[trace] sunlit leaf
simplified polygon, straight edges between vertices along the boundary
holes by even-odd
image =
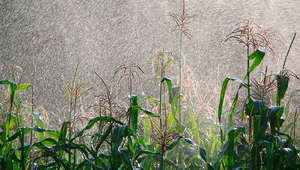
[[[29,83],[25,83],[27,84],[21,84],[17,86],[16,91],[21,91],[25,90],[30,86],[32,85]]]
[[[171,59],[167,61],[164,65],[162,71],[164,73],[166,69],[171,62],[172,60]]]
[[[222,90],[221,88],[220,98],[218,110],[218,118],[220,123],[221,121],[221,117],[223,104],[225,96],[226,88],[227,90],[227,85],[229,81],[233,81],[241,83],[241,85],[245,86],[246,88],[247,86],[247,84],[238,79],[231,78],[227,78],[223,81]]]
[[[253,71],[261,62],[265,55],[265,52],[264,52],[257,50],[255,52],[250,55],[248,59],[251,60],[255,59],[254,60],[254,61],[250,67],[249,69],[249,73]]]
[[[161,102],[157,99],[153,98],[149,95],[146,97],[151,101],[158,103]],[[166,106],[166,104],[162,102],[160,103],[164,106]]]

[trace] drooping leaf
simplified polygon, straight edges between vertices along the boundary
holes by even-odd
[[[167,61],[164,65],[162,71],[164,73],[166,69],[171,62],[172,60],[171,59]]]
[[[247,84],[238,79],[231,78],[227,78],[223,81],[222,90],[221,88],[220,98],[218,110],[218,118],[220,123],[221,121],[221,117],[223,104],[225,96],[226,88],[227,90],[227,85],[230,80],[233,81],[241,83],[241,85],[245,86],[246,88]],[[239,88],[241,88],[240,86]]]
[[[174,58],[178,61],[182,60],[176,55],[174,55]]]
[[[285,120],[281,117],[283,113],[284,109],[285,108],[281,107],[275,106],[277,107],[273,107],[269,108],[270,112],[269,110],[269,120],[271,128],[271,134],[275,135],[275,128],[280,128],[282,125],[284,121]]]
[[[8,80],[2,80],[1,82],[0,80],[0,84],[9,84],[10,86],[10,96],[11,100],[10,98],[11,107],[13,102],[15,91],[18,86],[17,84]]]
[[[182,137],[181,135],[180,137],[175,140],[169,145],[167,146],[167,150],[171,151],[169,150],[171,150],[177,145],[179,141]]]
[[[174,86],[173,88],[172,86],[172,93],[169,93],[169,103],[173,103],[175,101],[176,103],[176,101],[180,96],[180,88],[182,87],[178,86]]]
[[[261,62],[265,55],[265,52],[264,52],[257,50],[251,54],[248,58],[249,60],[253,60],[254,58],[254,61],[250,67],[249,69],[249,73],[253,71]]]
[[[296,152],[293,150],[289,148],[283,148],[282,151],[286,158],[289,169],[296,169],[296,165],[297,159],[298,155],[297,157],[297,152]]]
[[[173,96],[172,87],[172,81],[171,80],[167,78],[163,78],[161,81],[162,84],[165,80],[166,81],[169,92],[169,96]],[[168,102],[171,103],[171,101]]]
[[[155,115],[155,114],[147,110],[140,107],[141,106],[135,105],[137,106],[133,106],[132,109],[132,110],[136,111],[134,110],[140,110],[144,112],[144,113],[150,117],[155,117],[159,118],[160,116],[159,115]],[[129,111],[128,109],[127,113]]]
[[[198,146],[200,155],[203,160],[207,163],[207,169],[210,170],[214,170],[214,169],[210,163],[208,162],[206,153],[205,149],[202,148]]]
[[[98,142],[96,148],[97,153],[99,149],[105,140],[107,140],[107,138],[111,132],[112,130],[113,124],[111,123],[108,127],[107,129],[101,137],[99,142],[98,140]]]
[[[154,98],[149,95],[146,97],[151,101],[158,103],[160,102],[159,100]],[[166,107],[166,104],[162,102],[161,102],[164,107],[165,105]]]
[[[102,117],[97,117],[93,119],[90,120],[87,126],[80,131],[80,132],[75,134],[75,136],[70,140],[73,141],[78,137],[82,136],[86,130],[87,130],[91,129],[94,125],[96,123],[99,121],[103,121],[108,123],[110,122],[117,123],[122,125],[125,124],[121,122],[112,117],[108,116],[100,116]]]
[[[277,75],[276,76],[277,84],[277,88],[276,103],[277,106],[280,106],[280,100],[283,99],[284,96],[288,87],[289,81],[289,77],[287,75],[279,74]]]
[[[160,116],[159,115],[155,115],[155,114],[145,109],[141,108],[140,108],[144,113],[150,117],[155,117],[160,118]]]
[[[63,166],[65,170],[70,170],[69,166],[65,164],[65,162],[59,157],[55,154],[52,154],[51,156],[55,161],[58,165],[62,165]]]
[[[41,113],[32,113],[34,120],[35,118],[36,125],[42,128],[44,128],[44,123],[42,119],[41,118]],[[39,141],[44,139],[44,134],[42,133],[38,133],[38,139]]]
[[[160,152],[146,151],[142,151],[144,150],[140,151],[136,154],[136,155],[134,159],[135,160],[137,160],[140,156],[141,154],[145,154],[150,156],[154,156],[152,157],[160,155]]]

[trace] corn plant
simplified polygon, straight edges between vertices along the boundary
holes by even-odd
[[[18,85],[15,81],[16,80],[15,75],[14,73],[15,69],[20,69],[22,71],[23,70],[19,67],[17,66],[13,68],[13,69],[10,80],[4,80],[0,81],[0,84],[5,85],[9,85],[9,109],[7,113],[2,113],[0,114],[7,115],[6,120],[7,121],[3,121],[3,125],[1,125],[1,130],[0,134],[1,140],[0,150],[1,158],[1,167],[5,168],[12,169],[13,167],[23,169],[25,169],[25,159],[24,142],[25,139],[24,134],[24,129],[20,129],[22,118],[20,105],[21,101],[17,103],[15,103],[15,98],[16,92],[26,90],[28,86],[32,85],[28,83]],[[18,162],[13,160],[12,157],[11,153],[10,153],[13,148],[17,146],[12,142],[11,141],[17,138],[18,137],[19,137],[21,148],[21,160]],[[12,135],[11,131],[13,131]]]
[[[56,80],[56,82],[62,92],[63,92],[67,106],[68,106],[69,128],[69,142],[75,130],[75,126],[72,124],[75,124],[76,120],[76,116],[78,120],[79,119],[81,118],[76,115],[76,110],[78,99],[84,94],[90,90],[95,88],[96,87],[83,88],[89,84],[89,82],[87,82],[80,84],[76,84],[76,81],[75,83],[77,72],[79,67],[80,61],[79,61],[76,68],[74,75],[68,83],[62,74],[62,83]],[[67,154],[69,155],[69,162],[71,162],[71,154]],[[75,154],[73,158],[73,162],[75,162],[76,156],[75,158]]]
[[[214,164],[214,169],[297,169],[300,167],[298,154],[299,150],[293,145],[293,139],[287,134],[281,132],[280,129],[282,127],[284,120],[282,116],[284,111],[284,107],[280,106],[280,102],[283,98],[286,92],[288,85],[288,77],[281,74],[277,75],[276,76],[277,87],[276,106],[266,106],[266,97],[267,93],[275,89],[271,87],[275,84],[266,76],[267,70],[265,73],[265,78],[259,83],[254,78],[251,84],[250,79],[250,74],[261,62],[266,53],[258,50],[260,46],[264,47],[265,46],[273,50],[263,33],[259,32],[255,33],[253,28],[251,27],[252,21],[246,20],[244,24],[240,26],[231,33],[229,35],[228,39],[235,38],[246,45],[247,49],[247,73],[242,81],[237,79],[230,78],[226,78],[223,84],[220,97],[219,112],[218,111],[219,120],[221,123],[222,105],[228,81],[235,81],[241,84],[239,88],[246,87],[248,96],[247,99],[248,100],[243,109],[236,113],[243,113],[248,119],[249,129],[248,127],[248,134],[245,127],[238,127],[230,130],[232,123],[232,117],[234,116],[238,95],[238,91],[231,107],[232,109],[227,127],[223,131],[221,128],[221,137],[222,143],[225,142],[219,155],[219,159]],[[250,44],[256,50],[249,56]],[[254,60],[251,66],[249,61],[254,59]],[[260,29],[262,29],[257,24],[253,24]],[[247,83],[242,82],[247,78]]]

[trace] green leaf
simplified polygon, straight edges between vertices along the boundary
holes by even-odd
[[[262,144],[265,149],[266,147],[266,162],[264,162],[264,168],[267,170],[273,170],[274,158],[274,153],[273,144],[271,142],[267,141],[262,141],[258,142],[258,144]]]
[[[41,118],[41,113],[32,113],[34,120],[35,118],[36,125],[42,128],[44,128],[44,123],[42,119]],[[45,134],[41,133],[36,134],[38,135],[38,139],[39,141],[44,139],[44,135]]]
[[[196,145],[191,139],[186,137],[182,137],[185,141],[191,145]]]
[[[165,63],[163,68],[162,71],[164,73],[166,69],[171,62],[172,60],[171,59],[169,60]]]
[[[119,165],[118,160],[118,153],[119,153],[118,151],[119,147],[123,140],[123,135],[126,128],[126,125],[122,126],[116,125],[113,131],[112,142],[112,152],[111,154],[113,159],[113,163],[112,167],[113,169],[117,169]]]
[[[277,84],[277,88],[276,103],[277,106],[280,106],[280,100],[283,99],[284,96],[288,87],[289,81],[289,77],[287,75],[279,74],[277,75],[276,76]]]
[[[100,116],[102,117],[97,117],[93,119],[91,119],[86,127],[82,129],[79,133],[76,133],[74,137],[70,140],[73,141],[78,137],[82,136],[86,130],[88,130],[92,128],[96,122],[101,121],[107,122],[111,122],[118,123],[123,125],[124,123],[121,122],[112,117],[108,116]]]
[[[275,106],[277,107],[273,107],[269,108],[269,120],[271,128],[271,134],[274,135],[275,133],[275,128],[280,128],[282,125],[284,121],[285,120],[281,118],[281,117],[283,113],[284,109],[285,108],[281,107]]]
[[[112,122],[117,123],[123,125],[124,125],[124,123],[115,119],[114,117],[106,116],[103,116],[95,118],[90,121],[88,127],[87,125],[87,129],[89,129],[94,125],[92,124],[100,120],[101,121],[108,122]]]
[[[99,149],[105,140],[107,140],[107,138],[111,132],[112,130],[113,124],[111,123],[105,132],[100,139],[100,140],[97,144],[96,149],[97,153]]]
[[[150,117],[159,117],[157,118],[161,117],[159,115],[155,115],[155,114],[147,110],[140,107],[141,106],[135,105],[137,106],[133,106],[132,109],[133,111],[137,110],[141,110],[142,111],[147,115]],[[128,109],[127,113],[129,111]]]
[[[250,60],[251,60],[255,59],[251,66],[250,65],[249,72],[250,72],[254,70],[261,62],[265,55],[265,52],[264,52],[257,50],[251,54],[248,58]]]
[[[221,151],[219,152],[218,159],[219,160],[215,161],[214,166],[216,170],[219,170],[220,168],[221,160],[223,157],[227,152],[227,151],[229,144],[230,143],[226,142],[223,147]]]
[[[165,80],[166,81],[169,92],[169,95],[172,96],[173,96],[172,89],[172,81],[171,80],[167,78],[163,78],[161,81],[162,84]],[[171,101],[168,102],[171,103]]]
[[[128,153],[129,152],[125,152],[128,151],[126,149],[122,149],[121,151],[120,149],[120,154],[123,160],[123,161],[127,167],[127,169],[132,170],[133,170],[133,168],[130,161]]]
[[[149,156],[153,156],[153,157],[161,154],[160,153],[160,152],[146,151],[139,151],[137,155],[135,156],[134,160],[137,160],[138,158],[141,154],[145,154]]]
[[[24,83],[26,84],[21,84],[17,86],[16,91],[21,91],[25,90],[30,86],[32,85],[29,83]]]
[[[244,136],[242,135],[244,134],[246,130],[245,131],[245,127],[237,127],[239,128],[235,128],[231,130],[228,134],[228,145],[227,152],[228,158],[227,167],[228,169],[232,169],[237,165],[237,161],[236,163],[235,159],[237,156],[235,152],[234,143],[235,145],[236,137]]]
[[[265,131],[266,131],[268,126],[267,121],[268,123],[267,112],[267,107],[266,107],[264,102],[263,101],[255,100],[251,99],[251,103],[252,103],[254,107],[253,108],[254,115],[253,116],[253,133],[255,137],[255,141],[257,142],[263,140],[264,140]]]
[[[65,144],[66,142],[66,138],[68,127],[69,124],[70,126],[70,122],[64,122],[61,128],[59,139],[59,141],[57,141],[61,144]]]
[[[210,163],[208,162],[205,149],[202,148],[198,146],[201,158],[207,163],[207,169],[210,170],[214,170],[214,169]]]
[[[45,146],[55,146],[59,144],[55,139],[51,138],[47,138],[43,140],[35,143],[34,145],[41,144]]]
[[[143,118],[142,120],[144,127],[143,125],[144,130],[144,134],[143,134],[145,142],[150,143],[150,139],[151,127],[151,123],[149,119],[147,118]]]
[[[153,98],[149,95],[146,97],[151,101],[158,103],[161,102],[157,99]],[[166,106],[166,104],[162,102],[162,105],[165,106]]]
[[[176,55],[174,55],[174,58],[178,61],[180,61],[180,58]]]
[[[18,86],[17,84],[8,80],[2,80],[1,82],[0,80],[0,84],[9,84],[10,86],[10,97],[12,98],[11,101],[13,99],[15,91]]]
[[[52,138],[59,139],[60,132],[57,130],[53,131],[45,131],[44,133],[50,137]]]
[[[131,108],[137,106],[138,106],[137,100],[137,96],[134,96],[131,98],[132,106],[130,109],[129,107],[129,113],[131,110],[131,117],[132,129],[136,134],[138,123],[138,119],[139,115],[138,113],[139,109],[132,110],[134,109]]]
[[[181,135],[180,137],[175,140],[169,145],[167,146],[167,150],[171,151],[169,150],[171,150],[177,145],[179,141],[182,137]]]
[[[223,81],[222,90],[221,88],[220,98],[218,110],[218,118],[220,123],[221,121],[221,117],[223,104],[225,96],[225,94],[227,87],[228,83],[230,80],[233,81],[241,83],[241,85],[245,86],[246,88],[247,86],[247,84],[238,79],[231,78],[227,78]],[[241,88],[240,86],[239,88]]]
[[[43,133],[44,132],[50,132],[48,133],[53,132],[55,131],[43,129],[37,126],[33,126],[35,127],[28,127],[24,128],[24,134],[26,134],[30,132],[32,130],[33,130],[37,132]],[[7,139],[4,143],[15,140],[15,139],[21,135],[21,134],[22,133],[18,132],[14,134]]]
[[[280,132],[276,130],[275,132],[279,135],[281,135],[286,136],[288,140],[292,143],[293,143],[293,139],[290,135]]]
[[[58,158],[57,154],[52,154],[51,156],[55,161],[58,165],[62,165],[63,166],[65,170],[70,170],[69,166],[67,166],[63,160],[59,157]]]
[[[147,115],[150,117],[155,117],[160,118],[160,116],[159,115],[155,115],[155,114],[145,109],[141,108],[139,109],[141,110]]]
[[[169,93],[169,103],[173,103],[172,104],[177,101],[177,100],[180,96],[180,88],[182,87],[178,86],[173,86],[172,89],[172,93]]]
[[[295,151],[289,148],[283,148],[282,150],[284,155],[285,155],[288,165],[289,169],[296,169],[296,165],[297,159],[298,155],[297,157],[297,152],[293,152]]]
[[[265,55],[265,52],[264,52],[257,50],[251,54],[248,58],[250,60],[251,60],[255,59],[251,66],[250,66],[248,71],[249,73],[253,71],[261,62]],[[246,74],[243,80],[244,81],[246,79],[247,75],[248,74]]]
[[[198,126],[196,122],[196,120],[192,111],[188,106],[184,106],[183,108],[185,108],[187,112],[188,121],[190,124],[191,125],[190,128],[192,130],[195,140],[196,138],[196,143],[198,143],[199,144],[201,139],[200,139],[198,131],[199,130]]]
[[[142,145],[144,148],[148,148],[147,147],[145,143],[140,136],[137,135],[137,140],[138,144]]]
[[[21,135],[20,132],[18,132],[14,134],[8,138],[5,142],[12,141],[19,137]]]

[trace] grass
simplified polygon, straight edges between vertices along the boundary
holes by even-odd
[[[271,29],[265,30],[251,20],[244,20],[237,24],[235,29],[227,35],[225,42],[234,39],[246,46],[245,62],[247,67],[244,79],[226,78],[220,88],[217,79],[214,89],[210,89],[209,83],[195,79],[191,70],[186,63],[182,47],[185,35],[193,46],[190,30],[186,27],[190,20],[197,16],[188,14],[183,0],[183,8],[180,14],[168,13],[175,21],[176,25],[170,32],[179,31],[179,55],[175,54],[172,49],[165,47],[155,52],[152,57],[153,77],[151,84],[158,89],[159,93],[154,96],[137,92],[135,84],[144,83],[142,77],[146,76],[145,72],[135,63],[125,64],[117,68],[113,76],[116,82],[114,87],[110,87],[98,72],[94,71],[99,80],[100,92],[95,92],[94,87],[89,87],[89,82],[79,83],[75,80],[79,69],[80,60],[75,69],[74,76],[68,81],[62,76],[56,83],[64,97],[65,107],[61,108],[51,105],[57,116],[49,116],[48,106],[34,104],[36,83],[34,78],[32,84],[22,82],[23,70],[19,67],[15,67],[11,64],[1,63],[1,77],[0,122],[0,169],[135,169],[171,169],[207,169],[211,170],[230,169],[300,169],[299,148],[299,141],[298,104],[292,103],[300,89],[295,89],[289,95],[287,90],[291,78],[299,79],[293,72],[285,68],[285,63],[295,38],[296,33],[289,48],[281,71],[276,75],[268,73],[267,66],[263,68],[263,61],[265,57],[275,54],[277,48],[272,44],[278,32]],[[225,94],[230,83],[238,83],[239,86],[234,97],[233,101]],[[121,93],[128,93],[128,100],[122,101],[117,96]],[[62,120],[58,129],[50,125],[56,120]],[[94,102],[90,102],[88,92],[93,92]],[[247,95],[246,100],[240,97],[243,92]],[[260,68],[259,75],[253,72]],[[243,119],[243,124],[235,120]],[[200,93],[204,87],[206,93]]]

